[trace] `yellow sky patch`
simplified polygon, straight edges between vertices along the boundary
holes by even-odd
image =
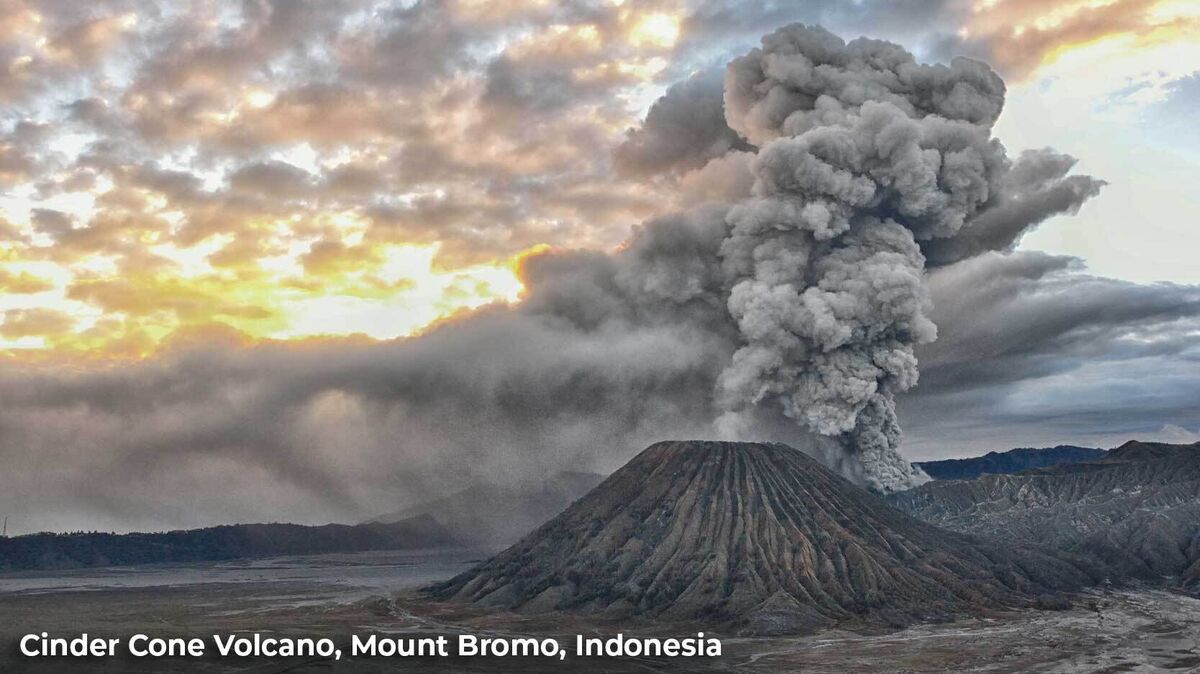
[[[666,13],[652,13],[637,18],[629,33],[630,42],[636,46],[650,46],[662,48],[669,48],[675,45],[680,36],[680,20],[678,16]]]
[[[55,291],[52,285],[30,274],[9,274],[0,281],[42,293],[35,306],[14,307],[0,311],[0,350],[5,356],[39,360],[54,355],[77,358],[91,354],[99,358],[146,356],[190,334],[192,343],[207,334],[235,334],[241,341],[284,340],[358,334],[379,340],[412,335],[437,321],[490,303],[516,301],[523,289],[516,270],[525,253],[509,259],[454,269],[441,268],[436,261],[438,246],[385,244],[353,247],[339,243],[325,248],[321,262],[301,273],[260,271],[210,272],[188,275],[150,271],[144,274],[103,274],[83,272],[70,276],[65,288]],[[201,257],[188,260],[194,269],[203,266]]]

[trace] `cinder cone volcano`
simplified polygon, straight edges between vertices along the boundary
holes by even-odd
[[[438,599],[527,612],[562,611],[593,613],[616,618],[638,615],[665,621],[693,621],[729,625],[757,633],[806,631],[848,620],[896,625],[1027,603],[1045,593],[1083,586],[1099,579],[1099,572],[1082,562],[1042,551],[1003,547],[921,523],[838,476],[799,451],[784,445],[717,442],[663,442],[648,448],[575,504],[510,548],[472,570],[429,590]]]

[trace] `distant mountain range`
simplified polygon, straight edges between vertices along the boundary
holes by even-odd
[[[887,497],[892,504],[932,524],[953,530],[1018,542],[1037,542],[1097,559],[1109,565],[1117,576],[1131,576],[1154,580],[1169,576],[1189,585],[1200,585],[1200,444],[1180,445],[1131,441],[1107,453],[1102,459],[1075,463],[1063,463],[1015,475],[986,475],[974,480],[937,481]]]
[[[432,517],[457,539],[471,546],[495,549],[509,545],[559,513],[602,481],[604,475],[584,472],[560,472],[535,485],[504,486],[481,484],[464,489],[443,498],[423,503],[375,518],[372,522],[383,523],[407,520],[417,517]]]
[[[436,500],[391,513],[358,525],[241,524],[157,533],[41,533],[0,539],[0,572],[9,571],[214,561],[251,557],[447,547],[499,548],[510,544],[551,518],[602,481],[603,475],[581,472],[562,472],[535,486],[477,485]]]
[[[418,517],[387,524],[303,526],[292,524],[242,524],[160,533],[111,534],[107,533],[36,534],[0,539],[0,571],[56,569],[165,563],[218,561],[238,558],[401,549],[416,549],[453,546],[460,543],[443,527],[430,517]]]
[[[984,456],[913,463],[936,480],[968,480],[977,478],[985,474],[1011,474],[1061,464],[1096,460],[1105,457],[1106,450],[1070,445],[1060,445],[1050,448],[1018,448],[1003,452],[990,452]]]

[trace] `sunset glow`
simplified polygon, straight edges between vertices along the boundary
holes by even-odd
[[[383,340],[411,335],[446,318],[494,302],[516,302],[522,290],[513,265],[537,246],[615,248],[636,223],[680,205],[669,184],[614,177],[610,154],[668,85],[715,58],[688,42],[691,32],[717,30],[687,2],[602,4],[592,13],[558,12],[554,2],[456,2],[396,8],[385,3],[345,15],[326,8],[287,24],[282,13],[245,9],[214,14],[181,6],[162,12],[98,7],[86,16],[52,14],[35,4],[15,3],[0,12],[0,37],[8,46],[0,95],[7,105],[0,142],[0,354],[18,360],[142,358],[190,334],[224,334],[246,342],[354,335]],[[1102,80],[1093,64],[1102,63],[1129,81],[1153,70],[1154,83],[1137,100],[1158,102],[1186,62],[1199,57],[1195,3],[1163,0],[1020,2],[986,0],[969,7],[947,31],[1003,68],[1015,92],[1048,71],[1065,72],[1111,93],[1126,83]],[[427,60],[399,52],[448,52]],[[740,36],[722,48],[735,52],[745,47]]]

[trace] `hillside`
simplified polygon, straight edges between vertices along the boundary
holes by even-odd
[[[389,523],[420,517],[432,517],[463,543],[485,549],[499,549],[512,544],[541,524],[560,513],[603,480],[603,475],[584,472],[560,472],[532,486],[506,486],[487,484],[476,485],[439,499],[427,502],[375,518],[373,522]]]
[[[1097,460],[1105,456],[1106,450],[1068,445],[1059,445],[1051,448],[1019,448],[1001,452],[991,452],[982,456],[958,459],[918,462],[914,464],[924,470],[928,475],[936,480],[953,480],[974,479],[986,474],[1012,474],[1034,469],[1043,468],[1063,463],[1072,463]]]
[[[526,612],[569,611],[618,618],[639,615],[660,619],[725,624],[753,633],[807,631],[848,620],[896,625],[1029,602],[1042,593],[1085,585],[1101,576],[1084,563],[1028,549],[992,545],[922,523],[836,475],[797,450],[776,443],[666,442],[651,446],[567,510],[507,550],[469,572],[428,590],[433,598]]]
[[[1121,573],[1151,579],[1177,575],[1186,583],[1200,582],[1200,443],[1189,445],[1128,442],[1098,461],[1060,465],[1020,475],[988,475],[972,481],[939,481],[887,497],[892,504],[928,522],[954,530],[1020,541],[1038,541],[1068,551],[1101,559]]]
[[[291,524],[244,524],[158,533],[112,534],[108,533],[36,534],[0,539],[0,571],[73,568],[223,560],[251,557],[455,546],[459,543],[432,518],[418,518],[391,524],[302,526]]]

